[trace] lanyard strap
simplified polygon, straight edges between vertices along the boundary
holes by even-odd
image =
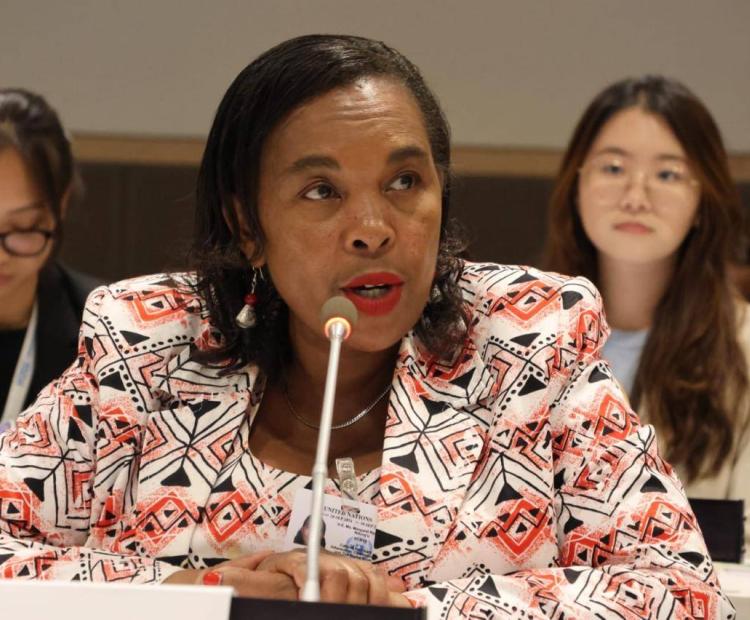
[[[38,307],[35,301],[16,365],[0,422],[2,426],[12,423],[21,411],[30,387],[35,365],[36,349],[36,329],[38,318]]]

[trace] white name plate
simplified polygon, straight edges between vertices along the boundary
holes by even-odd
[[[106,620],[164,620],[168,618],[178,618],[182,620],[228,620],[230,611],[233,589],[228,587],[215,587],[168,585],[143,585],[41,581],[8,580],[0,579],[0,609],[3,620]]]

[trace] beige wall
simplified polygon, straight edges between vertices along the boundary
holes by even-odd
[[[67,0],[0,0],[0,85],[21,85],[43,92],[56,105],[73,131],[197,137],[205,134],[218,101],[234,75],[255,55],[284,38],[310,32],[346,32],[381,38],[404,52],[421,67],[446,107],[457,144],[557,148],[564,144],[583,105],[605,84],[626,75],[658,71],[678,77],[690,85],[714,111],[731,150],[750,153],[750,0],[463,0],[308,0],[151,0],[147,1]]]

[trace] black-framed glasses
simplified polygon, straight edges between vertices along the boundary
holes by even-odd
[[[55,235],[54,231],[38,229],[31,229],[29,230],[15,230],[5,233],[0,233],[0,244],[6,253],[13,256],[24,257],[32,257],[41,254],[46,248],[51,238]]]

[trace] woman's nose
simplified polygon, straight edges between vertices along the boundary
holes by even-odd
[[[628,181],[625,187],[621,200],[621,209],[628,211],[635,212],[647,210],[651,208],[651,203],[648,188],[648,179],[646,173],[642,171],[637,171]]]
[[[363,200],[352,210],[351,219],[345,238],[346,250],[359,254],[376,256],[385,252],[391,247],[395,239],[395,231],[387,217],[387,205],[379,204],[385,201],[384,197],[375,199]]]

